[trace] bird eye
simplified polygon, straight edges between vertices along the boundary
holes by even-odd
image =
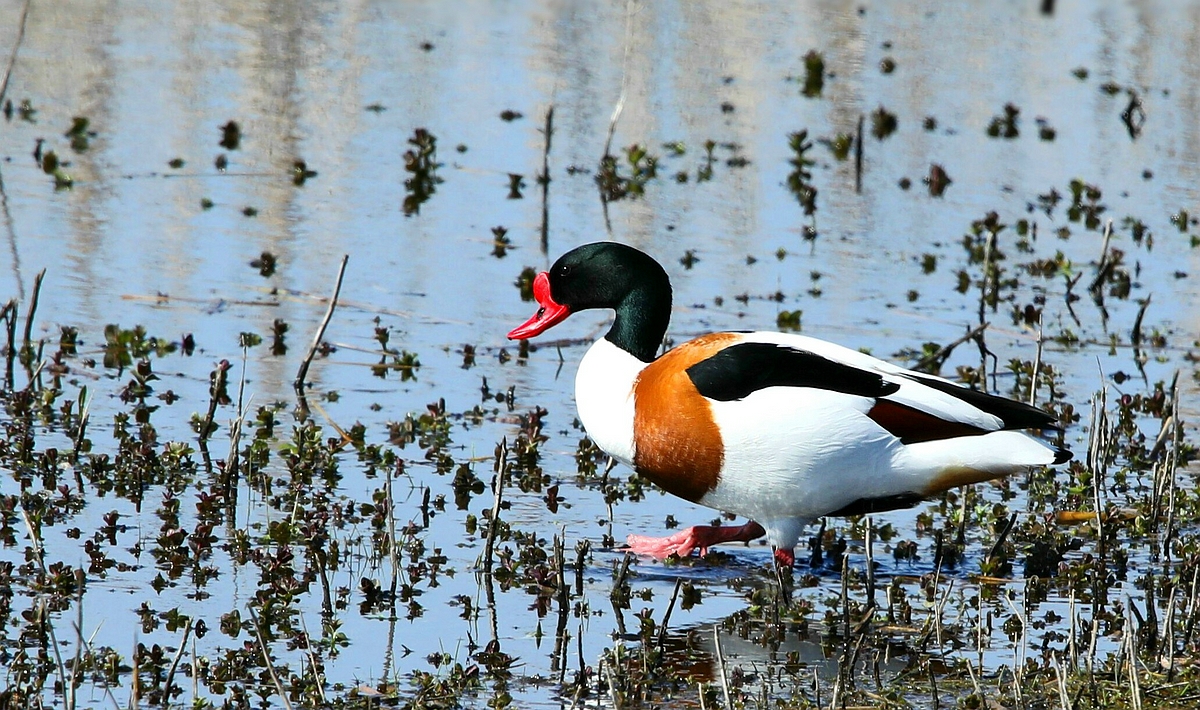
[[[540,307],[537,312],[536,316],[539,320],[540,319],[544,316],[545,311],[545,307]]]

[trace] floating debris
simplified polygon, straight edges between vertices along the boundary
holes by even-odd
[[[992,117],[986,129],[987,136],[995,138],[1014,139],[1019,137],[1018,120],[1021,109],[1010,103],[1004,106],[1002,115]]]
[[[443,164],[436,161],[436,137],[424,128],[418,128],[407,142],[414,147],[404,153],[404,167],[411,175],[404,183],[407,192],[402,205],[404,216],[411,216],[419,213],[420,208],[436,191],[436,186],[444,181],[437,173],[437,169]]]
[[[825,74],[825,65],[823,55],[815,50],[810,50],[803,58],[805,71],[803,81],[802,95],[811,98],[820,97],[823,91]]]
[[[222,135],[219,145],[227,150],[231,151],[239,149],[242,136],[241,130],[239,124],[235,121],[231,120],[220,127]]]

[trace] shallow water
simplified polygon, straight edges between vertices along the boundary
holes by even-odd
[[[540,270],[579,243],[611,237],[651,251],[668,267],[676,291],[672,340],[720,329],[774,329],[780,311],[802,310],[803,332],[890,357],[903,349],[953,341],[978,321],[978,291],[955,292],[959,268],[979,277],[960,243],[973,222],[993,210],[1006,225],[1025,218],[1038,227],[1031,254],[1019,253],[1013,227],[999,236],[1014,300],[991,313],[987,341],[1002,366],[993,387],[1009,392],[1008,359],[1033,359],[1037,329],[1013,324],[1008,311],[1044,296],[1046,337],[1072,332],[1080,344],[1047,343],[1044,360],[1062,373],[1062,398],[1085,415],[1065,439],[1082,456],[1089,397],[1106,382],[1116,395],[1144,387],[1129,336],[1142,299],[1151,297],[1142,328],[1165,336],[1143,364],[1148,383],[1180,376],[1184,420],[1199,412],[1194,362],[1183,359],[1200,337],[1200,251],[1170,218],[1181,210],[1200,215],[1200,9],[1169,3],[1060,5],[1052,16],[1000,3],[923,9],[819,2],[632,4],[516,3],[148,3],[33,3],[6,97],[37,112],[0,123],[3,249],[0,294],[28,304],[36,272],[46,268],[33,334],[53,351],[62,325],[78,327],[84,356],[97,357],[109,322],[174,341],[192,333],[197,353],[154,359],[155,389],[181,395],[152,415],[160,439],[196,442],[189,415],[206,410],[213,363],[228,358],[254,407],[282,401],[277,432],[287,438],[295,405],[291,382],[325,307],[342,254],[350,257],[339,305],[324,338],[338,349],[315,362],[309,375],[322,426],[364,424],[368,443],[387,443],[386,425],[443,398],[451,414],[484,406],[485,422],[453,426],[451,456],[489,483],[492,449],[536,405],[547,409],[541,465],[569,506],[550,513],[541,492],[510,491],[506,522],[544,538],[563,533],[569,561],[576,541],[663,529],[663,521],[706,522],[716,514],[652,492],[642,502],[619,502],[611,525],[600,492],[575,478],[574,367],[608,315],[581,313],[543,338],[525,361],[503,335],[530,314],[513,284],[525,265]],[[354,599],[339,617],[351,644],[325,666],[327,680],[349,686],[404,678],[438,650],[466,663],[468,641],[491,638],[486,620],[468,624],[448,602],[463,594],[483,605],[484,591],[472,571],[483,546],[454,507],[449,475],[437,476],[414,447],[397,451],[410,465],[395,490],[398,521],[419,520],[422,488],[451,501],[420,535],[457,572],[419,597],[425,613],[412,621],[357,612],[359,577],[389,574],[367,556],[332,580]],[[223,573],[205,602],[188,600],[186,585],[153,592],[154,560],[127,551],[160,528],[153,511],[108,498],[91,501],[69,524],[89,532],[114,508],[129,527],[114,554],[139,568],[89,581],[83,628],[124,654],[138,641],[174,644],[177,633],[132,634],[137,607],[179,608],[210,620],[250,601],[256,581],[217,553]],[[705,627],[746,606],[727,581],[763,572],[766,549],[732,550],[733,566],[665,568],[642,561],[634,587],[654,590],[654,600],[633,602],[661,619],[677,574],[704,583],[705,602],[672,617],[672,627]],[[1035,209],[1038,196],[1078,178],[1099,187],[1133,283],[1128,298],[1106,298],[1106,318],[1086,293],[1102,249],[1101,231]],[[788,133],[805,129],[813,139],[852,133],[867,114],[861,194],[854,190],[854,164],[815,144],[818,213],[807,219],[788,188]],[[593,181],[614,105],[625,93],[612,151],[641,143],[662,160],[642,197],[603,204]],[[552,613],[539,647],[531,596],[516,588],[496,595],[499,638],[526,678],[551,675]],[[595,663],[617,625],[606,599],[620,554],[600,551],[584,575],[590,610],[568,668]],[[107,434],[128,374],[73,361],[65,392],[90,388],[96,451],[113,448]],[[407,217],[403,152],[419,127],[436,136],[436,192]],[[418,354],[416,379],[374,376],[376,324],[391,329],[390,346]],[[1060,251],[1082,275],[1073,317],[1065,305],[1065,277],[1040,279],[1015,266]],[[350,452],[340,456],[338,494],[362,502],[383,485]],[[276,318],[289,324],[286,355],[239,347],[239,332],[268,336]],[[58,190],[31,155],[40,141],[68,164],[72,188]],[[820,98],[801,95],[807,51],[822,51],[828,73]],[[12,51],[23,3],[0,4],[0,58]],[[990,138],[984,130],[1009,102],[1020,109],[1018,138]],[[529,682],[514,690],[523,707],[559,705],[556,687]],[[933,541],[913,531],[914,511],[885,516],[903,539],[918,539],[928,573]],[[548,200],[543,208],[537,176],[543,162],[545,114],[554,108]],[[60,525],[46,532],[49,553],[76,565],[82,555]],[[871,113],[881,106],[897,116],[898,130],[882,140],[871,136]],[[76,115],[90,120],[87,150],[73,150],[65,132]],[[244,493],[239,524],[263,524],[271,511]],[[1136,140],[1121,120],[1134,91],[1146,117]],[[236,404],[219,410],[214,450],[225,452]],[[954,180],[939,198],[921,182],[935,162]],[[1133,241],[1125,216],[1139,217],[1153,234],[1153,246]],[[493,393],[514,389],[514,406],[480,401],[483,378]],[[982,557],[993,532],[972,529],[969,561]],[[238,149],[221,147],[221,126],[232,120],[242,127]],[[512,246],[503,258],[492,255],[494,226],[505,226]],[[979,364],[970,344],[957,351],[944,370]],[[276,255],[277,271],[265,278],[250,263],[264,251]],[[698,181],[708,140],[716,142],[711,180]],[[296,159],[318,173],[299,186],[291,180]],[[306,597],[299,605],[316,628],[321,600]],[[522,199],[510,199],[509,172],[523,175]],[[474,516],[492,507],[487,491],[469,504]],[[0,559],[21,560],[21,545],[0,550]],[[475,365],[464,369],[463,346],[476,347]],[[1039,140],[1037,116],[1057,133]],[[199,483],[183,496],[186,521]],[[15,478],[3,478],[0,493],[17,493]],[[819,593],[837,595],[836,572]],[[677,141],[686,149],[673,157],[663,144]]]

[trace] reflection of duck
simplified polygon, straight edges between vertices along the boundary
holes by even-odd
[[[828,681],[838,677],[839,663],[843,653],[841,639],[833,639],[825,645],[809,640],[796,638],[794,634],[786,634],[782,640],[768,644],[725,631],[718,626],[717,634],[719,638],[722,664],[727,677],[741,671],[747,674],[763,673],[769,666],[804,666],[810,679],[814,669],[822,680]],[[707,659],[701,660],[691,653],[687,634],[668,634],[663,647],[668,654],[673,654],[675,663],[686,663],[687,676],[694,681],[711,682],[719,678],[719,670],[716,665],[717,651],[711,626],[692,630],[700,651],[707,655]],[[905,648],[897,648],[895,654],[887,654],[880,664],[880,672],[894,678],[908,665]]]
[[[781,562],[790,565],[803,526],[820,516],[860,514],[912,506],[924,498],[950,488],[1003,476],[1029,467],[1064,463],[1072,454],[1015,429],[1056,429],[1054,417],[1031,406],[962,387],[946,380],[907,370],[850,349],[804,336],[769,332],[709,334],[656,356],[668,326],[672,296],[668,275],[652,257],[625,245],[607,242],[584,245],[563,255],[533,282],[538,312],[508,335],[516,340],[536,336],[581,309],[613,308],[617,317],[607,334],[586,352],[576,378],[577,408],[588,434],[600,448],[672,494],[706,506],[748,517],[752,521],[742,526],[697,526],[663,539],[629,536],[631,550],[656,556],[685,555],[721,542],[752,540],[766,534]]]

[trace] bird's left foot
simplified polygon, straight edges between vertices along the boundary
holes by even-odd
[[[671,536],[662,538],[634,535],[628,535],[626,542],[626,549],[636,553],[662,559],[672,556],[686,557],[696,550],[703,556],[707,555],[709,546],[726,542],[746,542],[762,537],[765,533],[765,528],[752,521],[740,526],[693,526]]]

